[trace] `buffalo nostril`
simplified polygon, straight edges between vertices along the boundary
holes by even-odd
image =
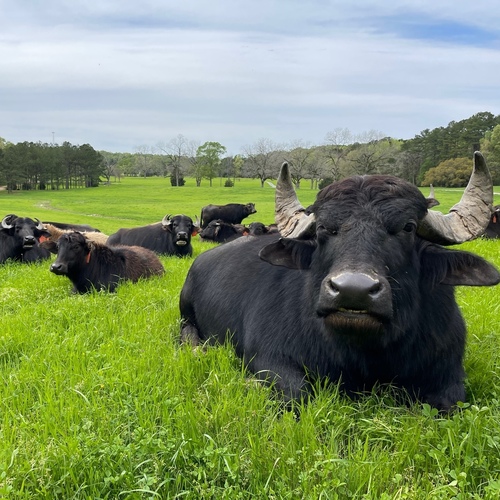
[[[361,273],[344,273],[330,279],[327,284],[330,295],[344,304],[354,308],[357,306],[364,307],[367,299],[375,299],[383,290],[382,284],[377,278]]]

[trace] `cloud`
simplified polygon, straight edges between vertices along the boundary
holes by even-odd
[[[24,2],[7,1],[9,15],[0,19],[0,82],[1,136],[10,141],[51,141],[53,131],[57,142],[89,143],[97,149],[112,151],[133,151],[135,146],[166,141],[180,134],[199,143],[214,139],[226,146],[232,155],[263,137],[282,143],[300,139],[315,144],[322,143],[327,132],[342,126],[356,133],[374,129],[396,138],[410,138],[424,129],[437,127],[484,110],[500,115],[497,86],[500,76],[499,24],[495,22],[495,6],[491,6],[492,16],[477,15],[477,6],[464,2],[400,2],[394,7],[381,0],[362,2],[212,2],[140,2],[76,2],[50,1],[26,7]]]

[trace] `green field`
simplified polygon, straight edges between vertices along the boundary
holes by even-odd
[[[500,499],[500,288],[457,287],[457,297],[468,326],[468,342],[466,354],[467,400],[453,416],[439,416],[427,405],[400,406],[389,388],[353,402],[337,392],[336,387],[318,387],[316,398],[301,410],[301,420],[282,410],[281,403],[245,372],[230,346],[212,347],[203,352],[178,345],[179,325],[178,296],[192,259],[163,258],[165,277],[120,285],[116,294],[101,292],[72,296],[69,279],[49,273],[49,262],[32,265],[9,263],[0,266],[0,498],[51,499],[222,499]],[[11,213],[48,220],[91,224],[109,234],[119,229],[158,221],[167,213],[183,213],[195,217],[205,203],[254,202],[258,212],[245,221],[273,222],[274,190],[268,185],[261,189],[258,180],[238,179],[234,188],[195,186],[192,179],[182,188],[172,188],[167,179],[124,178],[120,183],[74,191],[0,192],[0,215]],[[461,245],[464,249],[478,253],[500,267],[500,241],[478,240]],[[461,190],[435,189],[444,212],[460,198]],[[317,194],[305,184],[298,194],[305,207]],[[194,240],[195,256],[214,245]]]

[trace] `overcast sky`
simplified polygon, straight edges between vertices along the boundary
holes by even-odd
[[[300,140],[309,145],[323,144],[328,131],[347,127],[354,135],[373,130],[395,138],[410,139],[423,130],[444,126],[482,111],[500,114],[500,10],[497,0],[400,0],[391,3],[386,0],[242,0],[184,1],[157,0],[0,0],[0,136],[11,142],[34,141],[93,145],[95,149],[116,152],[134,152],[138,146],[165,143],[180,134],[198,144],[214,140],[226,146],[229,154],[240,154],[244,147],[265,138],[279,144]]]

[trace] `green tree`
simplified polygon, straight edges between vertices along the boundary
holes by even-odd
[[[470,178],[471,166],[471,159],[468,157],[463,157],[461,158],[456,158],[443,161],[437,166],[430,169],[425,173],[422,184],[426,186],[433,184],[434,186],[451,187],[462,187],[466,186]]]
[[[198,147],[196,154],[199,163],[202,167],[203,176],[209,179],[210,185],[212,187],[212,181],[219,171],[219,169],[221,162],[221,156],[226,153],[226,148],[217,142],[212,142],[208,141]]]
[[[484,138],[480,144],[481,150],[484,154],[493,179],[493,183],[496,185],[500,184],[500,125],[496,125],[491,131],[487,131]]]

